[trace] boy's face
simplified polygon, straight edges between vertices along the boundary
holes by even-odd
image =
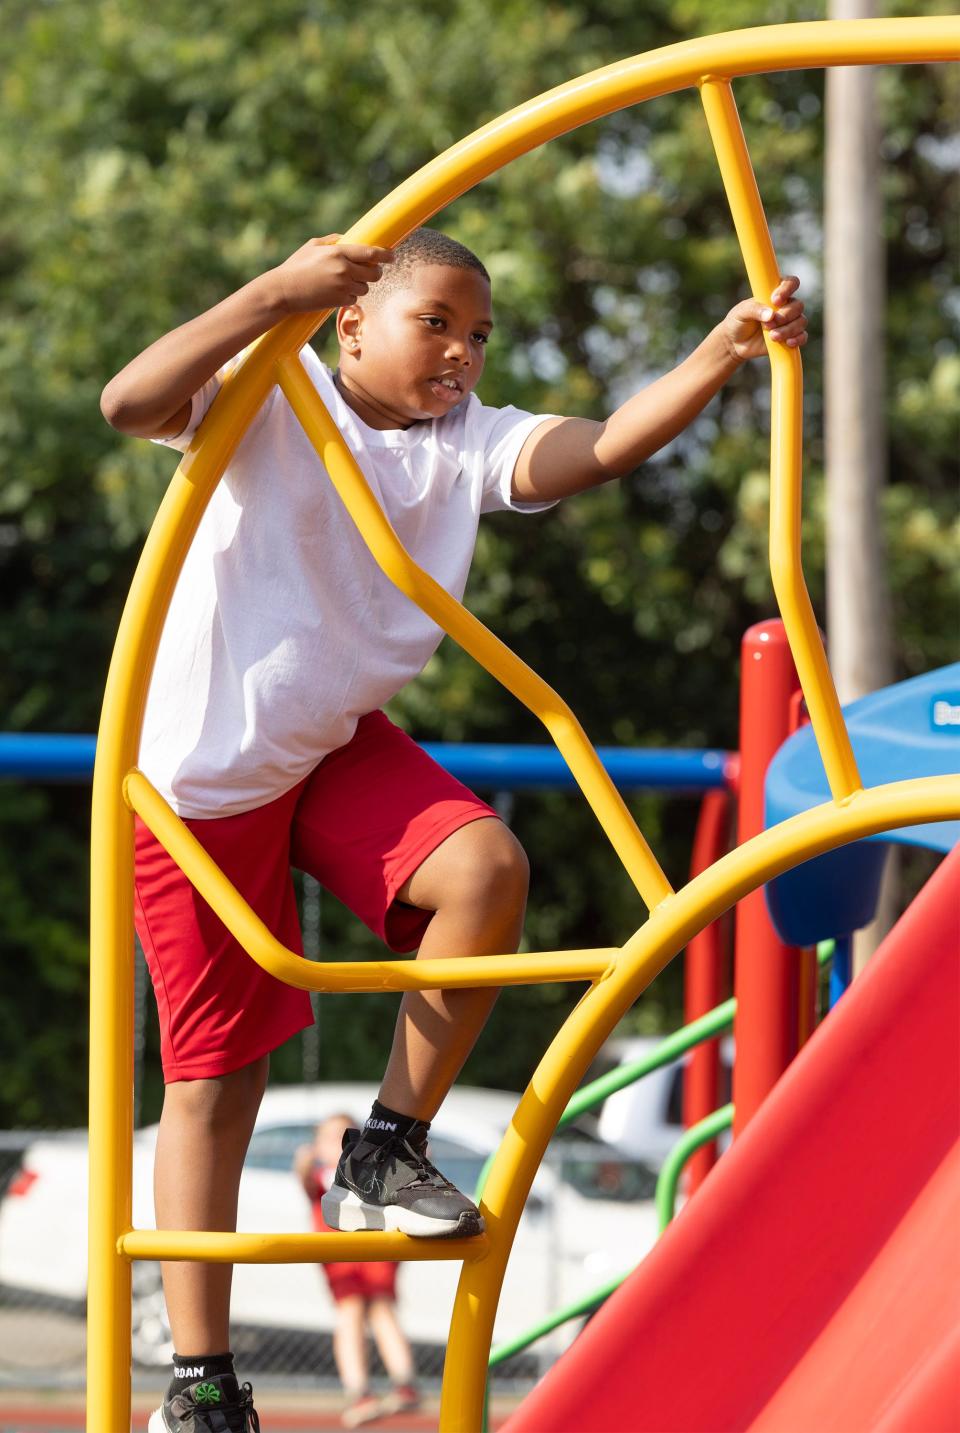
[[[424,264],[410,269],[399,286],[365,306],[362,302],[339,311],[340,383],[348,402],[368,425],[381,429],[405,427],[412,423],[443,416],[466,397],[476,385],[483,371],[486,342],[492,328],[490,283],[476,270]]]

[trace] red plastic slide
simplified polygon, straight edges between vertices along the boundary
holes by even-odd
[[[960,1424],[960,846],[947,857],[859,978],[814,1035],[746,1130],[642,1265],[604,1306],[505,1426],[504,1433],[736,1433],[749,1429],[788,1433],[958,1433]]]

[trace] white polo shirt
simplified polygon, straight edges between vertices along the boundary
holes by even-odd
[[[148,697],[139,761],[145,773],[182,817],[218,817],[256,808],[283,794],[309,773],[325,755],[350,741],[360,716],[382,706],[422,670],[444,633],[390,582],[375,563],[284,396],[274,388],[253,421],[209,502],[179,578],[163,631]],[[527,436],[549,416],[483,405],[473,394],[442,418],[382,432],[365,425],[342,399],[328,370],[308,345],[300,356],[399,538],[414,560],[458,599],[463,596],[481,513],[499,510],[537,511],[550,504],[517,504],[510,493],[514,465]],[[229,364],[194,396],[189,423],[169,445],[184,451],[233,364]]]

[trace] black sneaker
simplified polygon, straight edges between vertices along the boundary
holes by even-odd
[[[251,1384],[245,1382],[241,1387],[233,1374],[224,1374],[199,1381],[180,1392],[166,1397],[163,1404],[150,1418],[147,1433],[260,1433],[260,1422],[254,1406]]]
[[[405,1137],[395,1134],[380,1144],[368,1140],[357,1130],[345,1131],[343,1149],[333,1185],[321,1199],[322,1217],[331,1228],[349,1232],[364,1230],[393,1230],[417,1237],[470,1237],[482,1233],[485,1225],[477,1207],[434,1167],[426,1155],[428,1127],[418,1121]]]

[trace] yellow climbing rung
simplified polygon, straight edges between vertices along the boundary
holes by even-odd
[[[352,1234],[343,1232],[278,1234],[249,1232],[236,1233],[131,1229],[117,1239],[117,1251],[124,1259],[155,1260],[197,1260],[222,1263],[368,1262],[385,1261],[469,1261],[484,1258],[489,1250],[487,1236],[479,1235],[469,1239],[419,1239],[395,1232],[366,1231]]]

